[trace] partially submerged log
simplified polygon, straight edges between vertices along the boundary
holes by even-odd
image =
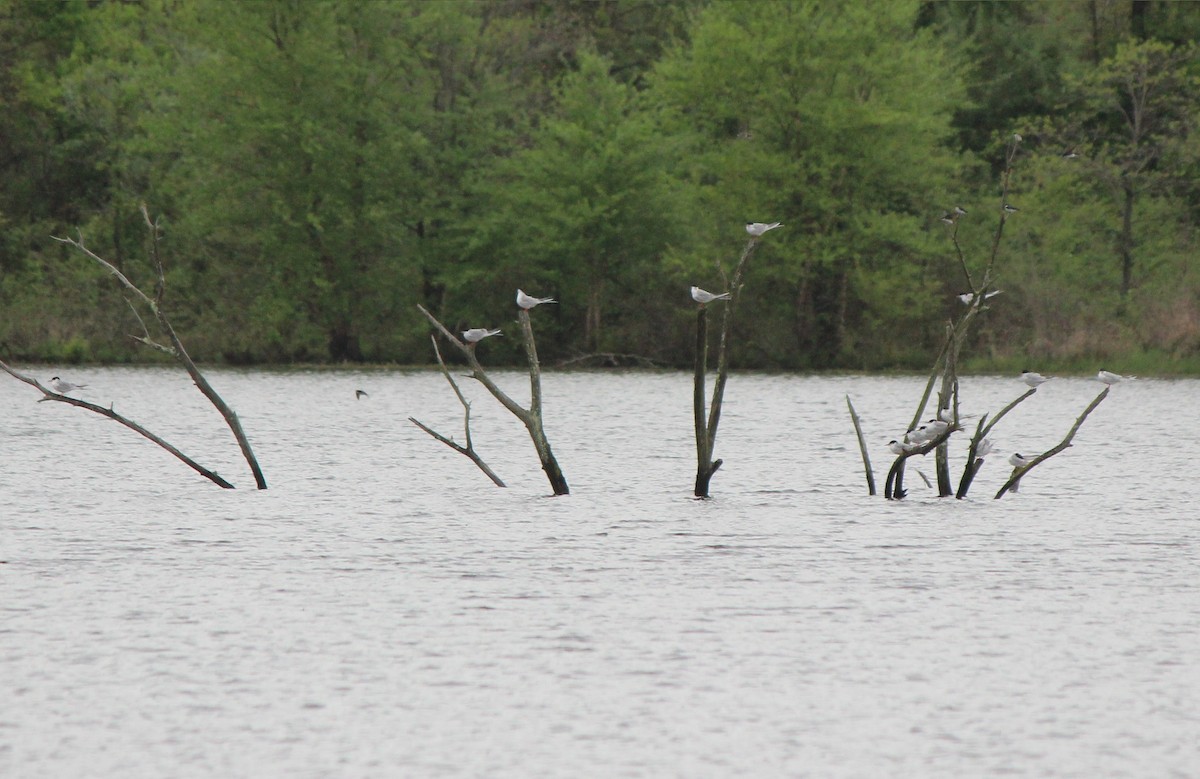
[[[43,386],[40,382],[17,371],[0,360],[0,368],[15,378],[41,391],[44,395],[38,402],[52,401],[64,403],[87,410],[116,421],[156,444],[217,485],[225,489],[234,489],[233,485],[214,472],[200,465],[175,447],[135,422],[117,413],[111,406],[107,408],[79,399],[55,392]]]

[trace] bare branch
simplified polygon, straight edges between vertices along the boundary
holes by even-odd
[[[1094,409],[1108,396],[1111,386],[1106,386],[1077,419],[1062,441],[1056,446],[1036,457],[1026,465],[1015,468],[1010,478],[996,494],[994,498],[999,499],[1008,491],[1016,491],[1023,476],[1036,466],[1071,446],[1071,441],[1080,427]]]
[[[869,457],[868,450],[862,430],[860,420],[854,408],[849,395],[847,393],[846,398],[847,404],[858,440],[870,496],[876,495],[876,487],[875,480]]]
[[[161,447],[197,472],[224,489],[233,489],[234,486],[214,472],[207,469],[200,465],[163,439],[136,423],[115,412],[111,407],[107,409],[89,402],[53,392],[42,385],[37,380],[21,374],[0,360],[0,368],[17,379],[41,391],[44,395],[38,402],[51,401],[60,402],[88,410],[118,422]]]

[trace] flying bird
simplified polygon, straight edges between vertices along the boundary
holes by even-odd
[[[88,385],[80,384],[76,384],[62,380],[59,376],[55,376],[50,379],[50,384],[54,391],[59,394],[66,394],[75,390],[86,388]]]
[[[966,305],[970,305],[975,299],[976,295],[970,291],[956,296],[959,301]],[[1002,290],[995,290],[986,293],[982,296],[984,301],[1002,293]]]
[[[782,226],[780,222],[769,223],[747,222],[745,226],[746,231],[753,237],[760,237],[766,232]]]
[[[703,305],[718,300],[729,300],[732,294],[728,292],[717,294],[711,293],[693,285],[690,289],[691,297],[697,302]]]
[[[1132,380],[1137,378],[1134,376],[1124,376],[1101,369],[1098,373],[1095,379],[1109,386],[1111,386],[1124,380]]]
[[[490,330],[486,328],[473,328],[462,332],[464,340],[473,345],[488,337],[495,336],[502,336],[501,329]]]
[[[1020,374],[1020,379],[1028,386],[1032,388],[1036,388],[1050,379],[1052,377],[1045,377],[1038,373],[1026,370]]]
[[[975,454],[977,458],[983,458],[990,454],[993,449],[993,444],[990,439],[984,438],[977,446]]]
[[[356,389],[355,394],[356,400],[366,397],[370,397],[366,391],[360,389]]]
[[[1009,463],[1016,468],[1020,468],[1026,466],[1033,461],[1031,458],[1027,458],[1018,453],[1015,453],[1009,457]]]
[[[518,306],[523,309],[528,310],[533,308],[540,304],[557,303],[557,301],[549,297],[541,298],[530,296],[519,289],[517,290],[516,301]]]

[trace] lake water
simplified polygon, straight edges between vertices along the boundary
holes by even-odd
[[[221,419],[177,369],[49,367],[30,371],[89,384],[83,396],[143,423],[240,487],[221,491],[161,450],[111,421],[59,403],[38,403],[35,390],[0,374],[0,777],[975,777],[1187,777],[1200,775],[1200,510],[1194,495],[1200,450],[1200,382],[1143,380],[1114,387],[1066,451],[1028,474],[1019,493],[994,501],[1012,450],[1033,455],[1056,444],[1101,386],[1081,379],[1055,378],[997,427],[998,447],[966,501],[935,499],[910,468],[906,501],[869,498],[844,398],[852,394],[868,436],[880,485],[891,459],[884,444],[905,429],[924,378],[733,375],[715,455],[725,459],[708,502],[690,498],[695,466],[689,374],[679,373],[551,373],[544,377],[547,431],[574,494],[552,499],[524,429],[471,381],[476,448],[510,488],[496,489],[471,463],[410,425],[409,415],[461,440],[461,409],[439,373],[391,371],[284,372],[212,370],[209,378],[241,417],[272,489],[259,493]],[[994,412],[1026,388],[1012,378],[964,379],[964,413]],[[520,399],[528,396],[525,376],[503,372],[496,377]]]

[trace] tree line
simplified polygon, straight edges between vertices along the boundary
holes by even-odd
[[[138,0],[131,2],[0,0],[0,351],[8,360],[145,360],[129,336],[138,326],[111,280],[50,236],[79,236],[144,289],[159,276],[146,244],[143,205],[160,215],[162,276],[171,291],[173,322],[197,360],[215,362],[433,362],[422,305],[454,332],[512,321],[512,289],[523,288],[561,301],[538,322],[542,362],[693,364],[691,285],[720,290],[718,263],[738,256],[747,221],[785,222],[748,268],[739,310],[736,366],[792,369],[926,367],[963,292],[958,257],[987,255],[1005,143],[1019,132],[1023,157],[1006,195],[1013,208],[994,282],[1006,314],[973,330],[973,352],[991,360],[1081,362],[1100,357],[1186,366],[1200,351],[1200,291],[1193,251],[1200,197],[1198,7],[1193,4],[1120,0],[1008,3],[650,0],[440,2],[355,0]],[[519,342],[492,350],[514,365],[525,360]]]

